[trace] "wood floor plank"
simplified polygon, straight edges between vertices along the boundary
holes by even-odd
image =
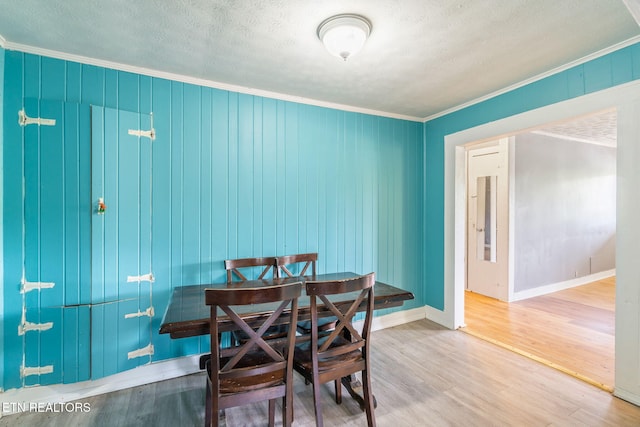
[[[511,303],[502,302],[476,293],[465,292],[465,331],[504,344],[563,368],[568,372],[573,372],[607,388],[612,389],[614,384],[615,334],[615,278],[613,277],[554,293]]]
[[[375,413],[377,425],[383,427],[484,426],[640,426],[640,408],[575,378],[465,333],[449,330],[427,320],[421,320],[372,333],[372,387],[378,403]],[[91,412],[62,414],[28,413],[0,417],[0,427],[17,426],[133,426],[148,425],[160,427],[188,426],[202,426],[204,421],[204,375],[200,373],[88,398],[82,402],[91,404]],[[323,413],[326,426],[366,426],[366,416],[346,393],[340,406],[333,401],[332,385],[322,386]],[[296,374],[294,384],[294,427],[314,426],[312,389]],[[266,402],[226,410],[222,426],[266,426]],[[276,412],[276,426],[282,423],[279,403]]]

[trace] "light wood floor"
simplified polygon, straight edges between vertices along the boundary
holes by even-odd
[[[613,396],[609,393],[570,376],[470,335],[446,329],[427,320],[422,320],[373,333],[373,363],[372,386],[377,399],[376,420],[380,427],[433,426],[640,426],[640,408]],[[89,398],[83,401],[91,405],[91,412],[83,414],[22,414],[0,418],[0,426],[160,426],[202,426],[204,414],[204,376],[197,374]],[[342,406],[332,402],[331,386],[324,389],[324,412],[326,426],[366,426],[365,416],[351,399],[345,396]],[[295,426],[314,426],[311,387],[296,377],[294,398]],[[226,411],[226,426],[264,426],[267,408],[264,402],[247,407],[232,408]],[[275,423],[280,423],[279,411]]]
[[[471,292],[465,292],[465,320],[467,327],[462,329],[475,335],[483,337],[532,356],[605,389],[612,390],[614,385],[614,362],[615,276],[599,281],[546,295],[510,303],[500,301]]]

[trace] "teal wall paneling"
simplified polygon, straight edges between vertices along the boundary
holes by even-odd
[[[219,226],[228,222],[228,198],[230,185],[229,176],[229,128],[228,124],[232,113],[229,109],[229,100],[234,94],[214,89],[212,93],[212,133],[211,137],[212,145],[211,170],[212,174],[212,190],[211,194],[212,206],[212,260],[219,260],[236,256],[230,254],[228,244],[230,238],[227,227]],[[223,280],[223,273],[212,265],[213,280]]]
[[[41,85],[41,56],[33,55],[24,55],[23,60],[23,85],[22,89],[23,93],[23,98],[40,99],[42,86]],[[7,89],[10,89],[10,83],[7,81]]]
[[[183,152],[183,83],[173,82],[171,86],[171,115],[167,119],[171,122],[170,147],[170,167],[168,171],[171,178],[170,186],[167,188],[170,198],[165,208],[170,210],[171,246],[171,256],[170,261],[171,269],[171,283],[175,286],[186,285],[183,281],[183,272],[182,247],[184,243],[183,232],[183,208],[182,204],[183,184],[183,169],[184,165]],[[157,117],[158,121],[164,120],[161,117]],[[180,112],[175,114],[172,112]]]
[[[118,77],[121,75],[125,76],[125,75],[129,74],[110,69],[105,69],[104,94],[104,107],[116,109],[118,108],[119,95],[118,86]],[[122,94],[122,102],[126,104],[128,99],[133,96],[137,96],[137,91],[135,92],[127,92]],[[133,104],[133,102],[129,102],[129,104]]]
[[[238,257],[250,256],[253,244],[253,216],[260,213],[252,210],[254,191],[252,174],[255,170],[252,142],[252,130],[253,126],[252,113],[252,96],[240,94],[237,97],[237,120],[233,122],[234,127],[233,131],[236,141],[230,145],[234,154],[230,161],[234,167],[237,192],[234,215],[236,222],[234,231]],[[247,123],[242,127],[240,123]]]
[[[156,139],[153,143],[152,152],[153,171],[152,176],[152,188],[156,189],[152,198],[152,264],[154,268],[155,281],[153,285],[154,292],[153,303],[155,307],[156,314],[152,320],[152,330],[157,331],[160,327],[162,315],[162,308],[167,306],[172,287],[171,276],[171,216],[168,207],[170,202],[171,162],[170,150],[168,150],[171,132],[171,122],[166,118],[170,117],[171,105],[171,94],[170,90],[171,82],[167,80],[153,79],[151,84],[152,100],[151,109],[154,115],[154,127],[156,131]],[[177,342],[164,335],[154,337],[154,357],[160,360],[172,357],[179,352]],[[166,148],[162,150],[157,149],[161,146]]]
[[[40,176],[32,193],[28,187],[25,191],[28,198],[30,194],[38,197],[38,200],[29,200],[36,205],[31,210],[28,204],[25,209],[27,214],[31,211],[40,213],[32,227],[27,223],[27,243],[36,240],[34,247],[27,246],[26,252],[27,275],[31,267],[29,260],[37,260],[38,264],[33,266],[38,269],[32,277],[36,280],[56,283],[54,288],[39,292],[41,306],[62,306],[64,302],[64,245],[65,239],[64,219],[66,199],[64,192],[64,130],[67,126],[77,129],[77,123],[67,123],[63,115],[63,102],[42,101],[36,117],[56,118],[56,126],[30,126],[40,131],[39,141],[24,140],[27,147],[32,143],[38,149],[37,158],[25,160],[25,176]],[[39,172],[31,173],[30,168],[34,166],[39,167]]]
[[[82,64],[80,75],[78,76],[80,84],[80,102],[92,105],[103,106],[105,103],[104,99],[105,83],[105,77],[106,69],[90,65]],[[74,85],[77,85],[77,81]]]
[[[261,202],[258,206],[260,210],[261,230],[260,235],[262,239],[261,245],[255,248],[265,255],[276,254],[277,231],[275,225],[278,210],[276,196],[277,192],[276,165],[278,158],[276,147],[277,125],[276,121],[277,115],[277,101],[265,98],[260,100],[261,107],[260,114],[255,116],[261,126],[254,129],[254,133],[260,136],[262,155],[261,173],[254,176],[260,182],[255,186],[261,197]],[[214,162],[212,165],[214,182],[223,182],[216,170],[220,165]],[[222,200],[223,195],[221,189],[216,189],[212,196],[214,200]],[[214,223],[220,223],[221,218],[216,216],[215,213],[220,210],[214,207]],[[216,253],[214,248],[214,258],[222,254]]]
[[[64,166],[48,170],[24,170],[21,140],[31,129],[5,125],[3,132],[4,345],[4,388],[22,387],[19,371],[24,347],[33,352],[33,364],[52,360],[62,377],[49,376],[52,381],[69,383],[109,375],[144,363],[208,351],[208,338],[172,339],[157,332],[173,287],[200,282],[224,280],[224,258],[318,251],[320,271],[350,270],[361,273],[376,271],[379,279],[413,291],[417,298],[402,308],[421,307],[422,302],[423,169],[423,124],[236,93],[7,50],[4,63],[4,123],[16,123],[16,113],[26,99],[58,102],[65,116],[77,123],[77,130],[64,129],[62,151],[24,152],[40,162],[45,154]],[[55,208],[47,224],[57,224],[43,242],[28,240],[28,248],[40,254],[38,274],[60,274],[66,286],[48,295],[26,295],[39,320],[55,319],[50,343],[56,349],[48,354],[39,343],[32,344],[16,334],[23,301],[18,289],[22,271],[22,217],[31,218],[46,202]],[[105,123],[120,123],[129,113],[145,116],[152,112],[157,139],[150,145],[127,152],[104,151],[108,140],[119,137],[117,127]],[[102,177],[107,183],[130,169],[151,180],[147,183],[131,182],[118,187],[124,195],[104,187],[107,210],[101,226],[93,212],[99,191],[91,178]],[[64,186],[57,192],[30,198],[24,211],[21,186],[22,176],[35,185],[52,180]],[[144,275],[152,265],[155,282],[116,286],[127,274],[117,272],[126,265]],[[121,197],[152,207],[149,217],[141,211],[120,211]],[[135,234],[140,260],[118,246],[118,241]],[[153,357],[128,359],[127,353],[153,343]],[[125,314],[144,310],[153,304],[155,317],[124,318]],[[64,243],[54,256],[41,250],[50,247],[60,237]],[[89,106],[104,113],[90,116]],[[123,213],[118,223],[110,212]],[[61,258],[64,262],[62,272],[56,265]],[[41,374],[38,384],[48,380]]]
[[[246,196],[238,186],[238,98],[238,94],[229,92],[228,103],[229,114],[227,123],[223,124],[228,135],[227,139],[222,141],[222,144],[226,146],[227,162],[227,175],[224,182],[227,181],[227,186],[226,198],[219,200],[221,207],[226,207],[226,220],[227,226],[225,232],[225,239],[227,247],[227,252],[230,258],[238,258],[244,256],[239,250],[236,237],[238,229],[239,216],[238,209],[238,199]],[[230,191],[231,188],[238,188],[238,192]]]
[[[81,299],[80,285],[89,270],[80,268],[80,259],[85,258],[89,249],[87,227],[88,213],[82,216],[78,200],[87,198],[86,187],[79,186],[80,162],[88,160],[89,150],[80,150],[80,136],[87,130],[79,125],[79,117],[89,118],[81,106],[60,101],[25,99],[11,108],[10,120],[3,138],[3,156],[13,155],[9,175],[4,176],[4,194],[11,194],[9,198],[3,198],[3,206],[10,206],[11,215],[3,217],[3,230],[8,230],[7,224],[17,220],[10,234],[4,233],[4,247],[10,248],[4,260],[4,277],[3,302],[12,308],[4,313],[3,359],[5,388],[27,385],[42,385],[70,382],[69,378],[81,378],[77,370],[65,376],[63,364],[88,365],[87,348],[80,335],[69,341],[64,340],[64,326],[73,322],[63,322],[63,307],[66,303],[77,304]],[[17,112],[24,107],[27,116],[54,119],[56,126],[18,125]],[[26,284],[39,282],[54,283],[53,287],[20,291],[23,280]],[[39,368],[52,370],[47,373],[36,373]]]
[[[104,242],[105,225],[106,219],[101,217],[99,221],[91,221],[91,283],[90,301],[96,303],[104,300],[106,292],[105,285],[108,281],[106,274],[112,274],[113,271],[108,271],[104,264],[106,248]],[[102,166],[105,162],[105,133],[103,132],[105,119],[104,109],[100,109],[101,114],[95,113],[96,107],[92,107],[91,116],[91,145],[92,149],[91,158],[91,171],[102,170]],[[104,190],[102,177],[91,181],[90,211],[92,215],[95,211],[98,200],[94,200],[95,195],[98,194],[103,198]],[[114,205],[110,205],[109,209],[113,209]],[[92,176],[91,172],[86,176]],[[98,238],[99,234],[104,237]]]
[[[537,108],[604,89],[640,78],[640,44],[635,44],[566,70],[463,109],[426,122],[424,128],[425,158],[424,171],[425,207],[424,212],[425,240],[424,244],[425,262],[424,267],[425,277],[424,300],[426,304],[439,309],[444,309],[444,137],[450,134]]]
[[[62,324],[63,337],[62,341],[64,344],[62,349],[63,371],[63,383],[73,383],[90,379],[90,362],[88,364],[90,348],[90,330],[87,326],[91,321],[91,314],[89,305],[81,305],[77,306],[67,307],[63,309],[63,326]]]
[[[90,110],[86,104],[82,105],[68,102],[64,104],[64,115],[66,123],[73,123],[73,126],[64,126],[64,163],[63,167],[65,179],[64,198],[64,214],[65,246],[63,250],[65,257],[65,288],[64,305],[68,306],[82,304],[88,304],[90,300],[90,287],[82,284],[90,283],[90,265],[88,261],[91,255],[89,242],[91,230],[90,216],[91,202],[85,195],[90,194],[90,181],[84,178],[90,174],[90,162],[91,152],[89,144],[83,143],[90,140],[90,122],[89,118]]]
[[[40,91],[38,98],[50,100],[65,100],[66,84],[66,62],[60,61],[52,58],[44,57],[40,57]]]
[[[37,349],[38,354],[37,359],[34,364],[25,363],[26,366],[53,366],[53,372],[49,374],[26,377],[25,384],[29,380],[37,380],[36,384],[46,385],[62,383],[64,372],[63,367],[65,363],[63,351],[63,331],[64,327],[63,316],[63,308],[60,306],[46,306],[43,304],[36,313],[39,313],[39,322],[44,323],[50,322],[54,324],[51,329],[37,333],[35,332],[29,332],[25,335],[39,339],[39,346],[26,346],[28,356],[29,351]],[[86,364],[86,360],[74,360],[82,364]],[[56,284],[60,287],[61,283]],[[69,344],[69,346],[77,343]]]
[[[183,227],[182,232],[183,241],[181,247],[182,252],[183,278],[185,284],[201,283],[201,270],[207,266],[201,262],[201,246],[206,244],[206,240],[202,239],[200,235],[201,229],[204,219],[201,215],[201,207],[205,201],[201,197],[202,189],[210,186],[210,183],[201,182],[202,171],[200,162],[201,150],[201,144],[192,142],[200,141],[201,119],[200,115],[201,105],[201,91],[199,87],[192,85],[184,85],[183,96],[183,111],[182,124],[178,130],[181,132],[182,148],[182,198],[181,202],[182,208],[183,224],[197,224],[197,227]]]
[[[150,115],[93,106],[92,111],[92,148],[93,158],[91,174],[93,207],[92,212],[92,245],[93,249],[92,270],[97,273],[93,279],[91,345],[91,378],[94,379],[126,370],[151,361],[152,354],[135,356],[136,352],[152,344],[150,316],[140,313],[148,313],[152,306],[152,283],[148,280],[136,280],[135,278],[153,273],[151,253],[151,232],[152,228],[151,197],[152,150],[153,141],[149,138],[131,135],[130,131],[151,130],[151,120]],[[96,204],[101,197],[106,205],[104,214],[97,214]]]
[[[202,88],[200,100],[200,106],[201,110],[196,112],[201,122],[196,136],[201,141],[199,153],[196,158],[200,173],[200,185],[198,197],[200,201],[200,215],[202,226],[200,232],[201,240],[200,251],[199,258],[205,260],[212,260],[212,252],[214,244],[212,237],[213,224],[212,219],[212,212],[214,208],[214,201],[212,197],[213,175],[212,162],[213,151],[212,130],[212,92],[210,88]],[[213,283],[211,264],[200,264],[200,280],[204,283]]]
[[[66,75],[64,88],[66,92],[62,98],[70,102],[81,103],[81,81],[82,65],[74,62],[65,62],[65,71]]]
[[[4,340],[3,351],[3,389],[20,387],[22,383],[19,373],[23,355],[23,336],[19,336],[16,332],[21,320],[23,301],[22,296],[19,292],[23,265],[23,234],[22,227],[24,215],[23,209],[22,182],[24,163],[22,159],[22,138],[23,130],[18,126],[10,123],[17,123],[17,111],[22,107],[23,69],[23,56],[5,52],[3,122],[3,138],[2,142],[3,156],[3,257],[4,278],[3,283],[3,304],[4,308],[3,325]]]

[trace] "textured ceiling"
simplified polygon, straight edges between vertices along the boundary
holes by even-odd
[[[612,147],[617,147],[617,114],[616,110],[607,110],[559,123],[550,124],[532,132],[533,133],[546,135],[564,139]]]
[[[453,0],[322,0],[76,0],[54,1],[32,0],[0,0],[0,33],[6,48],[28,51],[53,51],[117,64],[208,81],[210,85],[251,92],[256,90],[413,118],[422,119],[472,101],[638,36],[640,29],[624,3],[637,0]],[[345,12],[363,14],[373,23],[372,34],[361,52],[344,63],[326,52],[315,34],[318,24],[329,16]]]

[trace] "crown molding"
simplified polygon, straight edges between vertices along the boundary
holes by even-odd
[[[9,42],[0,34],[0,47],[8,50],[12,50],[96,66],[191,84],[245,94],[310,105],[370,115],[424,123],[439,118],[514,90],[598,58],[613,52],[640,42],[640,36],[636,36],[546,72],[478,98],[423,118],[329,102],[248,87],[230,84],[173,73],[109,61],[21,44]]]
[[[440,112],[422,119],[423,122],[427,122],[463,109],[522,87],[582,64],[606,55],[613,52],[640,42],[640,36],[636,36],[627,40],[611,46],[551,70],[507,87],[500,90]]]
[[[207,87],[256,96],[340,110],[345,111],[417,122],[423,122],[421,118],[342,104],[329,102],[248,87],[230,84],[173,73],[104,60],[21,44],[5,41],[5,49],[12,50],[74,62],[122,71]]]

